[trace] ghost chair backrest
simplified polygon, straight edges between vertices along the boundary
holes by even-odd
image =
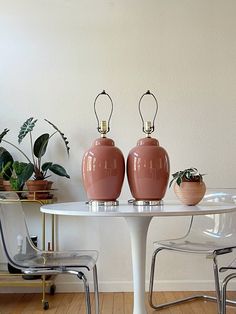
[[[230,244],[231,245],[234,238],[236,239],[236,211],[226,213],[209,215],[201,215],[192,217],[191,227],[189,231],[188,237],[191,237],[200,240],[204,243],[205,240],[207,244],[207,242],[212,241],[220,241],[226,245]],[[219,205],[220,206],[225,205],[225,207],[236,207],[236,189],[208,189],[202,201],[199,205],[204,204],[215,206]]]
[[[30,239],[21,202],[18,196],[15,192],[4,192],[0,191],[0,230],[2,241],[4,251],[8,260],[11,265],[16,267],[19,266],[26,267],[28,266],[27,261],[31,256],[35,256],[37,250],[32,243],[31,239]]]

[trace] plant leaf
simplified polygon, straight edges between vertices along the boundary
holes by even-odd
[[[71,177],[69,176],[64,168],[64,167],[61,166],[57,164],[52,164],[49,169],[50,170],[54,173],[60,176],[63,176],[69,178]]]
[[[41,168],[43,169],[41,170],[45,172],[50,169],[50,167],[54,164],[51,162],[45,162],[42,166]]]
[[[23,167],[20,177],[21,177],[22,182],[26,182],[32,175],[34,171],[34,165],[32,163],[24,164],[26,163],[21,163]]]
[[[14,161],[8,161],[6,164],[2,165],[0,170],[0,174],[3,178],[5,180],[9,180],[10,176],[11,178],[13,168],[12,167],[12,162]]]
[[[14,161],[13,166],[13,170],[14,168],[15,173],[17,176],[21,174],[22,170],[21,166],[19,161]]]
[[[28,119],[23,123],[23,124],[20,129],[18,136],[18,143],[20,144],[21,142],[28,133],[32,131],[37,121],[37,119],[33,120],[35,119],[32,117]]]
[[[18,178],[15,178],[11,177],[10,180],[10,182],[12,190],[17,191],[21,190],[22,188],[22,186],[21,186]]]
[[[26,167],[27,167],[28,163],[16,161],[15,160],[13,164],[13,168],[15,172],[15,173],[17,176],[22,174],[22,173]]]
[[[66,148],[68,156],[69,154],[70,147],[68,146],[69,142],[67,139],[67,137],[65,137],[64,133],[61,132],[58,128],[58,127],[53,124],[53,123],[46,119],[43,119],[50,124],[61,136],[63,141],[64,141]]]
[[[170,188],[172,184],[175,179],[174,178],[170,181],[169,185],[169,189]]]
[[[3,138],[9,131],[9,129],[5,128],[1,134],[0,135],[0,143],[1,143]]]
[[[13,167],[14,167],[14,171],[13,175],[10,179],[11,187],[15,190],[22,190],[25,182],[32,176],[34,169],[34,167],[32,163],[27,163],[15,161]]]
[[[176,182],[180,187],[181,181],[182,183],[182,178],[179,177],[176,181]]]
[[[49,138],[49,134],[47,133],[45,133],[38,137],[35,142],[33,148],[34,154],[37,158],[41,158],[45,153],[46,151]]]
[[[12,170],[13,158],[12,156],[5,148],[1,147],[0,148],[0,174],[2,175],[5,180],[9,180],[10,176],[11,178]]]

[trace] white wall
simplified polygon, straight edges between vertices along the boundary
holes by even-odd
[[[236,111],[236,21],[235,16],[236,4],[235,0],[149,0],[145,1],[119,0],[82,1],[70,0],[30,0],[0,0],[0,126],[12,129],[7,138],[17,143],[16,135],[21,124],[30,116],[39,118],[37,133],[51,130],[42,120],[47,118],[59,126],[70,139],[71,155],[67,160],[59,137],[48,151],[47,159],[63,164],[71,175],[71,180],[53,178],[58,189],[58,201],[86,200],[81,181],[81,162],[83,154],[97,136],[96,121],[93,112],[93,102],[96,95],[104,89],[112,96],[115,105],[110,135],[126,156],[142,135],[141,124],[137,108],[139,98],[148,88],[157,96],[160,108],[158,112],[155,135],[170,154],[171,172],[193,165],[206,174],[205,181],[209,187],[235,187],[236,170],[235,165],[236,147],[235,143]],[[99,274],[102,290],[125,290],[131,288],[131,274],[130,247],[126,225],[122,219],[96,219],[59,217],[59,248],[94,248],[100,251]],[[160,260],[162,287],[169,289],[210,289],[212,277],[210,263],[199,257],[181,256],[171,257],[167,252]],[[148,238],[148,267],[152,249],[152,243],[155,239],[179,235],[186,226],[187,219],[173,218],[152,221]],[[131,197],[126,180],[120,198],[127,199]],[[40,229],[39,223],[35,223],[34,215],[29,211],[29,218],[33,223],[33,233]],[[73,286],[68,285],[60,288],[69,289]]]

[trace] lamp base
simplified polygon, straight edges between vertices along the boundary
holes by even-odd
[[[115,200],[116,201],[107,201],[95,200],[91,200],[88,202],[85,203],[88,204],[91,206],[117,206],[119,205],[119,201]]]
[[[133,205],[136,206],[158,206],[163,204],[163,201],[161,200],[133,200]]]

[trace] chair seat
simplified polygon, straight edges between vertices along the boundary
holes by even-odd
[[[230,243],[219,241],[219,243],[216,242],[218,241],[209,241],[211,240],[202,241],[205,239],[193,239],[184,238],[180,239],[173,239],[154,242],[154,248],[156,249],[159,247],[164,247],[168,249],[172,249],[178,251],[193,253],[204,254],[212,254],[214,251],[219,250],[225,250],[232,247],[232,240],[231,243]]]
[[[36,253],[35,252],[26,254],[16,254],[14,257],[14,262],[24,268],[54,268],[52,269],[58,268],[75,267],[73,268],[79,267],[85,268],[89,270],[93,269],[93,268],[96,263],[98,256],[97,251],[92,251],[85,250],[87,251],[74,251],[48,252],[40,251]]]

